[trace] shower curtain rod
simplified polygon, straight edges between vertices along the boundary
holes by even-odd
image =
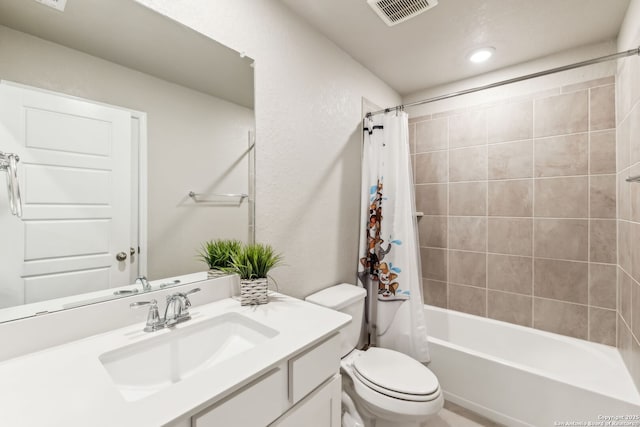
[[[481,86],[430,98],[376,111],[367,113],[365,117],[369,117],[376,115],[396,110],[402,110],[406,108],[430,103],[472,93],[497,87],[530,79],[560,72],[608,61],[622,58],[634,55],[640,55],[640,47],[624,51],[572,64],[546,70]]]

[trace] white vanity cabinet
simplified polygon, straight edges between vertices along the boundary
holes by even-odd
[[[23,427],[39,426],[66,427],[86,426],[99,427],[291,427],[339,427],[341,422],[340,329],[349,323],[350,316],[277,293],[268,304],[252,307],[241,306],[234,298],[223,298],[192,308],[192,319],[172,328],[149,333],[143,331],[144,323],[140,322],[8,360],[0,360],[0,426]],[[109,303],[111,311],[130,313],[129,302],[120,307],[117,300]],[[66,410],[70,402],[83,402],[71,411]],[[86,322],[81,309],[73,320]],[[27,322],[23,330],[39,325]],[[133,395],[130,390],[146,393]]]
[[[262,427],[268,425],[282,427],[339,427],[341,416],[341,378],[339,373],[340,361],[340,345],[338,335],[333,336],[291,357],[286,361],[221,401],[214,404],[191,417],[191,427]]]

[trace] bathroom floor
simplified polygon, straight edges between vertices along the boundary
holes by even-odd
[[[424,427],[500,427],[501,425],[485,418],[456,404],[446,401],[444,407],[436,417],[428,422]]]

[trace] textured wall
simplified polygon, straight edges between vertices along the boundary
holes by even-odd
[[[615,346],[616,221],[615,188],[615,138],[614,77],[610,77],[560,87],[533,94],[411,119],[417,210],[426,213],[419,223],[425,297],[427,303]]]
[[[617,318],[618,348],[638,388],[640,389],[640,183],[626,183],[625,177],[640,174],[640,60],[637,55],[618,61],[616,108],[617,128],[618,237],[618,314]],[[636,48],[640,42],[640,1],[633,0],[630,4],[626,18],[620,33],[619,46],[621,50]]]
[[[356,274],[357,259],[361,141],[360,126],[362,96],[382,106],[399,104],[400,97],[385,84],[277,1],[232,0],[140,0],[145,4],[255,59],[256,121],[257,143],[257,177],[256,236],[258,241],[268,242],[284,253],[287,265],[274,272],[282,291],[294,296],[303,296],[341,281],[354,282]]]

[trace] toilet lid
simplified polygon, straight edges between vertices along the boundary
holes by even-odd
[[[412,358],[394,350],[372,347],[362,353],[354,362],[355,373],[366,383],[381,392],[390,395],[402,394],[406,400],[419,400],[438,391],[439,385],[437,378],[428,368]],[[412,395],[417,399],[412,399]]]

